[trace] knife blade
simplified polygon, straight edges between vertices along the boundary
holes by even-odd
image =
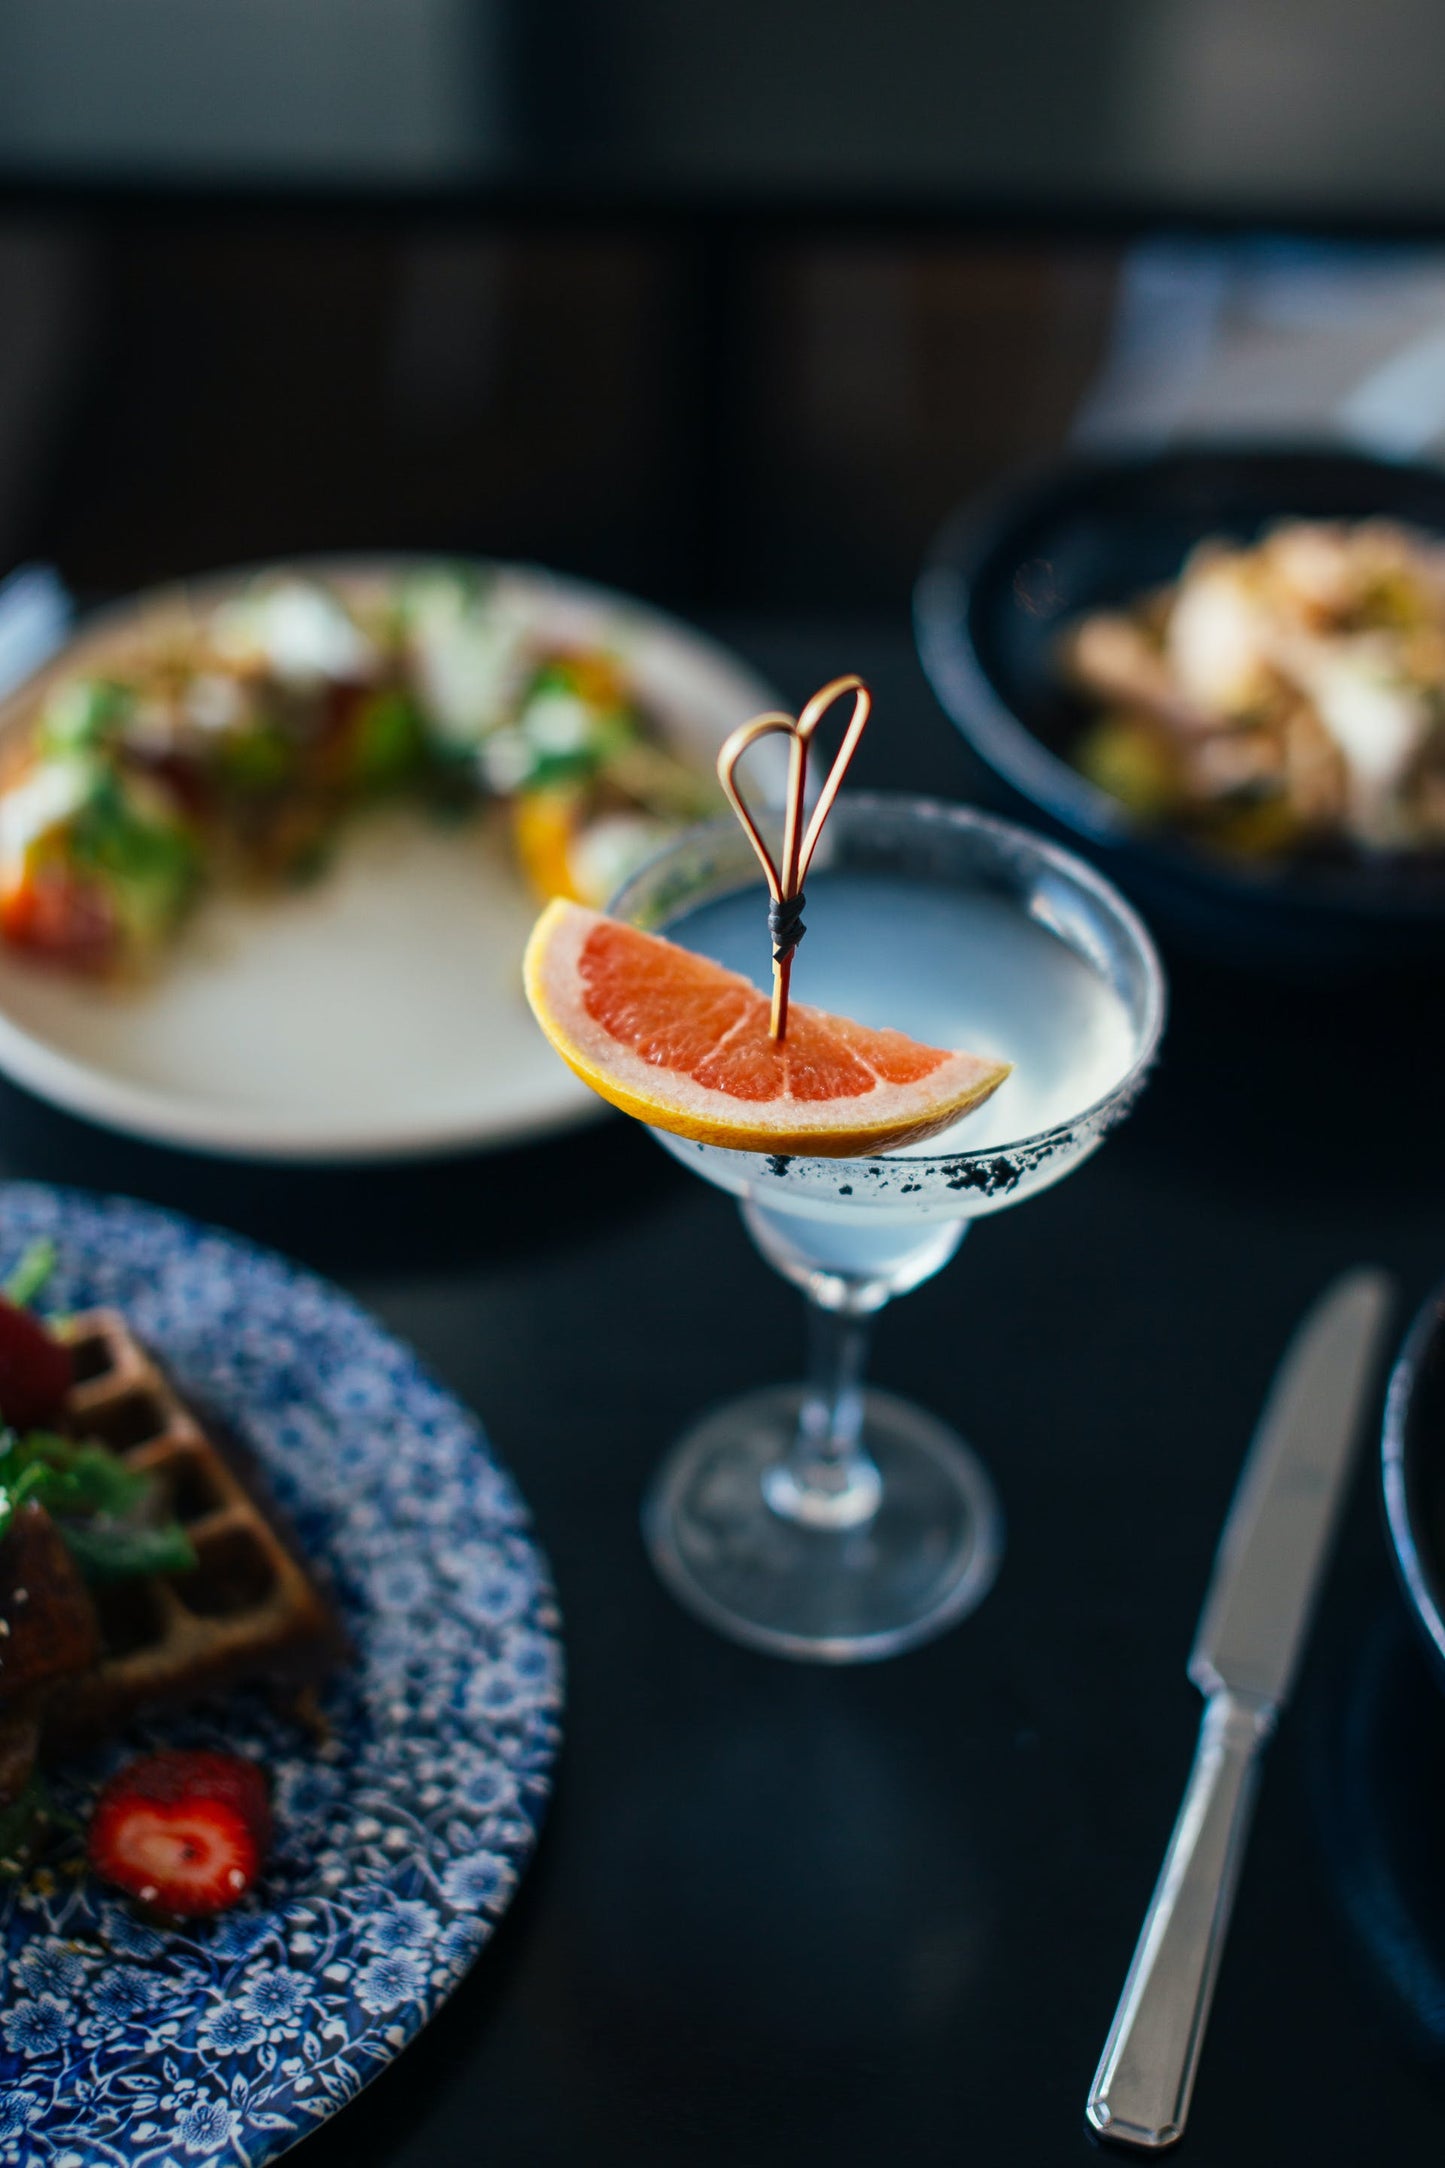
[[[1184,2127],[1255,1792],[1260,1754],[1292,1683],[1326,1562],[1391,1304],[1393,1283],[1380,1271],[1361,1268],[1334,1282],[1308,1313],[1286,1351],[1263,1410],[1222,1534],[1187,1672],[1207,1700],[1190,1780],[1087,2103],[1086,2118],[1096,2132],[1119,2142],[1153,2150],[1176,2142]]]
[[[1310,1311],[1288,1347],[1267,1400],[1225,1524],[1188,1667],[1189,1677],[1206,1697],[1224,1687],[1279,1707],[1288,1694],[1309,1622],[1315,1589],[1327,1557],[1358,1427],[1358,1415],[1390,1304],[1390,1283],[1382,1273],[1360,1270],[1336,1282]]]

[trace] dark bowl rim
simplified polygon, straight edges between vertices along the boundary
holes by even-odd
[[[1247,904],[1272,904],[1320,915],[1395,922],[1405,918],[1433,925],[1445,912],[1445,872],[1436,882],[1410,862],[1372,868],[1363,880],[1357,871],[1291,865],[1251,868],[1194,848],[1183,840],[1136,824],[1121,805],[1050,748],[1004,699],[978,653],[970,626],[973,593],[1002,541],[1048,501],[1102,481],[1190,463],[1274,467],[1328,463],[1368,474],[1413,476],[1440,489],[1445,537],[1445,468],[1410,459],[1393,459],[1323,439],[1187,439],[1144,450],[1071,453],[1019,467],[954,510],[936,531],[914,585],[912,607],[915,642],[925,674],[947,716],[987,766],[1026,800],[1093,845],[1133,854],[1139,864],[1175,881]]]
[[[1416,1492],[1419,1472],[1419,1448],[1412,1444],[1412,1422],[1422,1370],[1438,1338],[1445,1333],[1445,1284],[1436,1287],[1417,1311],[1390,1374],[1382,1424],[1380,1473],[1382,1501],[1396,1575],[1440,1671],[1445,1677],[1445,1587],[1427,1564],[1420,1535]]]

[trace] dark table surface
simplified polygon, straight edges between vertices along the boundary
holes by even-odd
[[[182,0],[6,0],[0,11],[0,186],[440,197],[486,205],[955,218],[1011,216],[1143,223],[1188,218],[1440,229],[1445,217],[1438,86],[1445,49],[1445,16],[1431,0],[1061,0],[685,0]]]
[[[484,2158],[495,2168],[782,2168],[782,2163],[1057,2164],[1088,2157],[1082,2105],[1184,1781],[1199,1709],[1182,1670],[1221,1521],[1270,1371],[1298,1314],[1336,1269],[1369,1258],[1399,1274],[1403,1317],[1445,1267],[1439,1074],[1426,1058],[1426,989],[1257,986],[1171,954],[1174,1008],[1165,1057],[1138,1112],[1095,1160],[1052,1192],[976,1228],[951,1268],[881,1318],[875,1376],[965,1429],[994,1469],[1011,1525],[1003,1574],[980,1613],[927,1649],[858,1670],[796,1667],[730,1646],[677,1611],[650,1574],[636,1528],[642,1482],[673,1434],[706,1402],[795,1371],[801,1320],[749,1246],[733,1207],[617,1118],[563,1142],[438,1167],[357,1172],[242,1169],[122,1143],[0,1088],[0,1172],[131,1192],[229,1223],[335,1275],[404,1335],[483,1418],[530,1499],[561,1590],[570,1666],[567,1737],[550,1821],[520,1895],[474,1973],[418,2043],[299,2153],[309,2168],[443,2168]],[[1445,2144],[1445,1716],[1390,1579],[1377,1508],[1370,1436],[1300,1687],[1271,1752],[1184,2151],[1198,2165],[1417,2163]],[[872,675],[880,704],[858,779],[966,796],[979,781],[921,681],[902,626],[751,622],[721,627],[795,695],[844,666]]]

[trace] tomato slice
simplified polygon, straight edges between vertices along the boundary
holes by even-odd
[[[0,935],[9,943],[81,972],[102,973],[114,966],[120,946],[120,929],[112,899],[99,883],[87,880],[62,867],[51,866],[28,873],[19,886],[0,898]]]

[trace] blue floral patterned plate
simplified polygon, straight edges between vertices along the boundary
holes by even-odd
[[[331,1736],[319,1746],[259,1696],[233,1696],[223,1711],[144,1723],[105,1753],[56,1773],[61,1805],[80,1810],[121,1755],[154,1741],[225,1745],[263,1761],[274,1776],[277,1837],[264,1884],[237,1911],[185,1932],[158,1932],[93,1880],[62,1869],[0,1886],[0,2163],[71,2168],[188,2168],[207,2159],[255,2168],[311,2132],[406,2045],[475,1959],[534,1845],[557,1743],[563,1675],[556,1607],[521,1499],[471,1418],[394,1339],[336,1289],[233,1237],[137,1204],[26,1185],[0,1185],[0,1274],[39,1236],[55,1240],[60,1260],[47,1307],[117,1306],[187,1389],[245,1437],[308,1554],[327,1563],[355,1658],[323,1696]]]

